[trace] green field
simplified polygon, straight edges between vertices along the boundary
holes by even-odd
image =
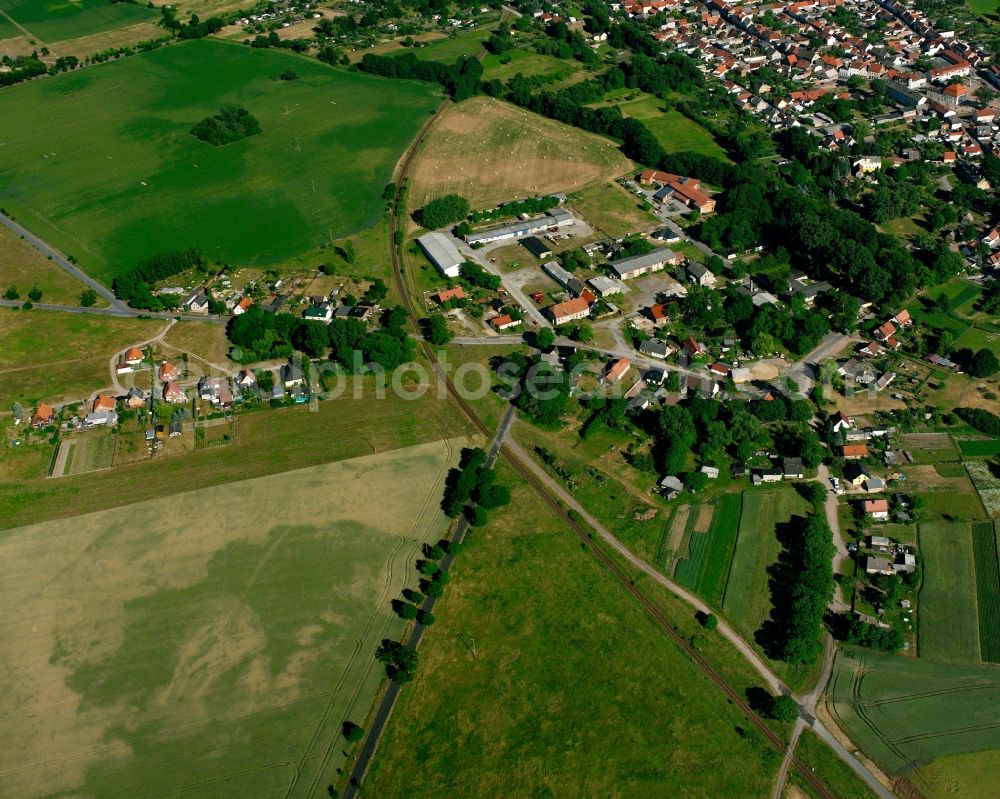
[[[920,612],[918,616],[918,650],[921,658],[979,663],[980,659],[979,625],[977,605],[975,563],[969,523],[937,521],[918,525],[919,546],[923,559],[923,578],[920,593]]]
[[[982,659],[987,662],[1000,663],[1000,564],[998,560],[996,533],[992,522],[977,522],[972,525],[973,544],[976,568],[976,575],[981,653]]]
[[[968,348],[974,351],[984,348],[993,350],[995,353],[1000,352],[1000,332],[986,330],[977,326],[970,326],[955,341],[954,348]]]
[[[720,497],[716,503],[711,525],[707,533],[690,532],[689,557],[678,562],[674,575],[678,582],[702,595],[712,606],[722,606],[741,517],[742,493],[729,493]]]
[[[421,665],[416,682],[403,690],[362,793],[380,797],[424,796],[473,797],[759,797],[768,795],[780,759],[691,662],[581,546],[577,539],[506,466],[500,466],[500,480],[514,488],[513,504],[493,515],[488,528],[473,533],[469,545],[455,564],[454,577],[420,650]]]
[[[372,656],[379,639],[399,635],[402,625],[388,604],[413,578],[419,542],[439,539],[449,525],[438,509],[446,470],[457,460],[459,445],[441,441],[408,448],[9,531],[0,541],[5,576],[0,592],[5,607],[31,609],[4,617],[2,644],[6,678],[0,706],[0,793],[7,797],[98,796],[108,799],[171,795],[222,798],[318,797],[344,760],[340,723],[347,718],[363,720],[384,673]]]
[[[771,610],[771,597],[768,588],[768,568],[777,561],[781,546],[775,534],[776,525],[787,521],[794,515],[805,515],[809,510],[808,504],[791,488],[787,486],[775,489],[760,487],[744,492],[741,521],[723,604],[725,614],[748,640],[753,640],[754,634],[768,618]]]
[[[40,40],[49,44],[63,40],[81,37],[143,22],[154,22],[161,17],[158,11],[143,4],[122,2],[112,3],[107,0],[0,0],[0,9]]]
[[[963,456],[976,457],[990,457],[1000,454],[1000,439],[993,439],[991,440],[964,440],[959,442],[959,447]]]
[[[662,110],[662,101],[652,95],[645,95],[639,98],[622,102],[617,105],[625,116],[641,120],[649,129],[668,153],[677,151],[690,150],[728,161],[726,153],[706,129],[674,109]]]
[[[1000,747],[1000,723],[995,710],[1000,699],[1000,671],[997,667],[931,662],[925,660],[886,655],[850,648],[838,651],[827,695],[828,707],[853,741],[889,773],[896,773],[907,764],[929,761],[934,758]]]
[[[373,224],[383,213],[381,194],[400,155],[438,102],[438,89],[429,84],[385,80],[339,70],[283,51],[254,49],[207,38],[5,90],[0,106],[8,133],[0,153],[0,203],[41,236],[72,255],[105,282],[152,253],[197,246],[213,259],[250,265],[273,264]],[[243,104],[262,123],[262,133],[226,147],[213,147],[190,136],[189,128],[227,103]],[[293,82],[277,79],[289,67],[300,77]]]

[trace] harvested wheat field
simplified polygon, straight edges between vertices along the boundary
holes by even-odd
[[[610,140],[556,122],[495,99],[478,97],[446,109],[436,122],[416,161],[412,179],[411,205],[418,207],[430,199],[452,192],[465,196],[474,209],[490,207],[503,201],[562,191],[572,191],[598,181],[605,181],[627,173],[633,166]]]
[[[340,723],[349,718],[362,723],[384,673],[372,656],[381,638],[398,635],[403,622],[392,613],[389,602],[417,579],[414,565],[420,542],[439,539],[448,526],[439,508],[445,474],[457,459],[460,443],[439,441],[394,451],[186,493],[106,511],[14,529],[0,536],[0,602],[6,611],[0,620],[0,669],[5,689],[0,700],[0,796],[11,799],[56,796],[119,798],[172,796],[253,799],[319,797],[343,763]]]

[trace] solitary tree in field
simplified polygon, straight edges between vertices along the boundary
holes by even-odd
[[[12,301],[19,299],[20,295],[15,286],[10,286],[4,294],[4,299]]]
[[[93,289],[88,288],[81,292],[79,299],[81,306],[86,307],[91,307],[97,304],[98,297],[97,292]]]
[[[343,722],[342,727],[342,732],[345,739],[350,743],[354,743],[361,740],[364,736],[364,730],[358,725],[348,720]]]
[[[36,285],[28,292],[29,299],[34,302],[38,302],[42,299],[43,293],[41,289]]]
[[[703,627],[707,630],[715,630],[718,625],[718,621],[717,617],[713,614],[708,614],[703,617],[701,622]]]

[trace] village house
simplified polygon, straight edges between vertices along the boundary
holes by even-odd
[[[122,356],[119,367],[119,371],[123,371],[122,366],[127,367],[127,370],[132,370],[141,366],[144,359],[143,351],[137,347],[131,347]]]
[[[851,419],[840,411],[836,411],[830,418],[831,427],[834,433],[852,429],[853,423]]]
[[[668,500],[672,500],[685,490],[682,481],[677,477],[672,475],[663,478],[659,484],[659,492]]]
[[[252,369],[245,368],[238,373],[237,380],[237,386],[240,388],[250,388],[257,384],[257,380],[256,376]]]
[[[717,279],[715,275],[704,265],[697,262],[690,262],[686,268],[688,279],[693,283],[700,286],[710,288],[716,285]]]
[[[489,323],[494,330],[502,331],[516,326],[521,323],[508,314],[502,314],[492,318]]]

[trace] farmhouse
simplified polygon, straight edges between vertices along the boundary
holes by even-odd
[[[575,222],[574,216],[564,209],[557,208],[540,217],[514,222],[468,234],[465,238],[470,245],[490,243],[496,241],[521,238],[543,230],[571,225]]]
[[[197,314],[208,314],[209,301],[208,297],[202,293],[195,293],[185,301],[184,306],[189,312]]]
[[[549,312],[555,325],[559,325],[579,319],[587,317],[590,311],[589,305],[585,299],[581,298],[577,298],[556,304],[550,307]]]
[[[51,406],[44,402],[39,403],[31,419],[31,426],[35,428],[41,428],[51,424],[55,416],[55,409]]]
[[[114,411],[117,405],[114,397],[101,393],[95,397],[95,398],[92,404],[92,412],[110,411]]]
[[[877,499],[875,500],[865,500],[863,503],[863,510],[866,516],[876,520],[887,520],[889,517],[889,504],[887,499]]]
[[[844,430],[850,430],[853,426],[852,420],[841,412],[838,411],[830,417],[831,428],[835,433]]]
[[[237,376],[237,386],[241,388],[248,388],[254,386],[257,382],[255,373],[250,369],[242,369]]]
[[[868,456],[868,449],[866,444],[862,443],[858,444],[847,444],[842,447],[842,454],[845,459],[856,459],[863,458]]]
[[[644,274],[660,270],[667,264],[678,264],[682,258],[668,248],[659,248],[645,254],[612,261],[609,265],[619,279],[623,280],[637,277]]]
[[[802,479],[804,476],[804,471],[802,459],[798,457],[784,457],[782,460],[782,476],[786,479]]]
[[[303,313],[303,319],[311,321],[317,321],[329,324],[333,318],[333,309],[329,301],[324,303],[307,308]]]
[[[179,377],[179,370],[171,363],[169,361],[165,361],[160,367],[158,371],[158,377],[160,381],[167,382],[175,380]]]
[[[446,277],[454,278],[459,276],[461,266],[464,259],[449,236],[437,231],[432,231],[418,238],[417,243],[434,266]]]
[[[854,487],[859,487],[868,479],[872,477],[870,473],[862,464],[857,461],[853,461],[846,464],[843,472],[844,480]]]

